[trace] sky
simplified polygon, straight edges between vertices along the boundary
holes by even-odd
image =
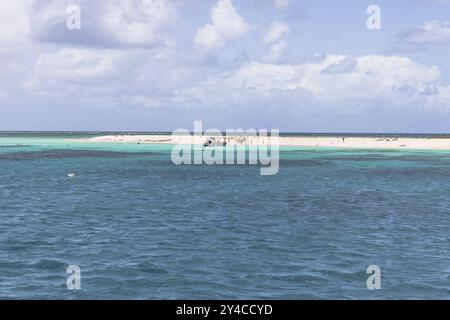
[[[236,128],[279,129],[283,132],[367,132],[450,133],[450,0],[341,0],[102,0],[91,1],[81,0],[0,0],[0,130],[157,131],[170,131],[180,128],[192,130],[194,120],[202,120],[204,128],[232,129]]]

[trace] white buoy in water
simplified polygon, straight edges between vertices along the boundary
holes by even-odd
[[[69,172],[68,177],[71,178],[75,177],[75,173],[70,173]]]

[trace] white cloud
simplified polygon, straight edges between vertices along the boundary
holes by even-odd
[[[441,22],[437,20],[433,20],[427,22],[421,27],[402,32],[397,35],[399,43],[402,43],[416,45],[425,45],[435,43],[442,43],[450,41],[450,22]]]
[[[12,46],[26,42],[28,38],[30,30],[29,23],[29,14],[32,1],[30,0],[16,1],[0,0],[0,49],[6,50],[12,48]]]
[[[406,57],[394,56],[367,55],[353,58],[347,55],[328,54],[311,62],[280,64],[276,61],[285,46],[282,41],[273,45],[279,47],[271,57],[261,62],[254,61],[242,64],[234,70],[206,73],[196,67],[176,63],[180,54],[177,49],[131,50],[111,50],[63,48],[55,52],[40,54],[25,87],[34,95],[63,99],[78,100],[87,105],[97,103],[103,105],[140,106],[149,108],[170,107],[197,108],[206,110],[217,107],[246,109],[246,106],[299,108],[312,110],[316,108],[339,112],[354,112],[383,108],[405,109],[413,108],[430,109],[450,109],[450,86],[441,83],[441,73],[438,67],[417,63]]]
[[[349,56],[345,56],[347,57],[342,58],[331,64],[321,71],[321,74],[330,74],[345,73],[352,72],[357,65],[357,61],[353,58]]]
[[[61,81],[95,81],[106,80],[117,74],[116,64],[120,54],[114,51],[106,50],[96,51],[98,50],[70,48],[63,48],[54,53],[46,53],[39,55],[35,65],[34,71],[36,75]]]
[[[268,54],[263,58],[264,61],[269,62],[278,62],[281,58],[283,53],[287,48],[287,44],[286,42],[282,40],[270,46]]]
[[[276,22],[272,23],[268,32],[265,36],[263,40],[263,43],[267,44],[271,44],[278,41],[284,34],[289,32],[289,27],[287,24],[280,22]]]
[[[285,9],[288,5],[289,7],[290,1],[291,0],[273,0],[274,4],[277,9]]]
[[[158,107],[169,101],[168,97],[177,87],[181,87],[192,81],[192,75],[189,68],[174,63],[177,59],[176,55],[177,49],[163,47],[149,50],[133,49],[126,50],[66,47],[53,52],[41,53],[37,58],[31,73],[25,84],[25,89],[33,96],[55,99],[69,99],[73,103],[101,104],[129,106]]]
[[[211,12],[211,23],[204,26],[197,31],[195,38],[195,43],[203,48],[208,49],[220,47],[225,45],[227,41],[244,35],[249,29],[247,22],[238,14],[235,8],[230,0],[219,0],[213,8]]]
[[[131,2],[128,0],[120,3],[120,6],[109,2],[104,13],[100,18],[105,29],[102,35],[109,36],[112,42],[116,43],[120,46],[143,46],[152,45],[164,41],[161,37],[161,33],[164,29],[175,17],[175,8],[169,0],[144,0]]]
[[[129,56],[118,50],[103,50],[72,48],[62,48],[55,52],[39,54],[30,76],[25,83],[25,87],[32,95],[54,97],[60,98],[77,97],[83,96],[87,98],[98,95],[104,95],[109,96],[120,84],[123,74],[131,64],[128,61]]]
[[[175,22],[177,15],[176,5],[171,0],[118,0],[114,1],[104,0],[89,1],[77,0],[28,0],[14,1],[0,0],[0,51],[13,50],[19,45],[34,43],[73,44],[83,46],[107,48],[134,47],[150,48],[159,45],[165,45],[170,39],[167,32],[170,26]],[[66,27],[67,7],[71,4],[79,4],[81,11],[81,30],[70,30]]]
[[[345,64],[352,60],[348,56],[328,54],[322,61],[310,63],[292,64],[280,64],[253,62],[247,63],[234,72],[215,79],[211,79],[187,90],[182,91],[185,101],[189,101],[191,92],[195,94],[193,98],[197,104],[201,101],[206,105],[213,102],[219,105],[221,100],[226,104],[231,104],[230,100],[243,105],[250,102],[262,106],[282,100],[284,105],[318,107],[332,109],[336,111],[355,110],[362,106],[369,106],[373,108],[401,108],[412,107],[433,108],[438,107],[450,108],[450,86],[440,85],[440,70],[434,66],[427,66],[417,63],[406,57],[369,55],[356,58],[352,68],[342,68],[333,72],[322,72],[333,66]]]
[[[233,87],[239,89],[243,89],[270,90],[274,89],[285,90],[292,90],[299,87],[299,84],[304,75],[304,67],[301,65],[286,65],[268,64],[256,62],[252,62],[245,65],[238,70],[230,77],[226,79],[226,82]]]
[[[164,32],[177,16],[176,3],[166,0],[153,0],[113,1],[99,0],[95,3],[79,0],[82,10],[82,32],[73,37],[71,32],[64,27],[68,0],[7,2],[0,0],[0,57],[8,57],[2,64],[5,77],[19,81],[31,95],[103,101],[125,105],[156,107],[184,105],[202,107],[234,105],[267,106],[281,101],[290,106],[304,105],[338,109],[353,108],[363,105],[398,107],[417,106],[424,108],[450,108],[450,86],[441,83],[440,69],[417,63],[406,57],[370,55],[357,57],[329,54],[319,61],[298,63],[288,63],[282,58],[288,46],[283,38],[289,31],[289,26],[282,22],[273,22],[262,40],[268,52],[260,54],[258,60],[246,59],[247,63],[222,63],[220,67],[201,63],[199,57],[186,57],[179,47],[168,45]],[[230,0],[218,0],[211,12],[211,22],[199,29],[195,37],[195,44],[206,50],[223,46],[229,41],[245,34],[249,29],[248,23],[240,16]],[[450,42],[450,23],[433,20],[418,28],[402,33],[399,41],[414,45]],[[27,64],[23,64],[25,53],[14,61],[15,53],[10,49],[31,41],[48,43],[52,46],[36,43],[31,54],[26,56]],[[11,94],[19,91],[5,81],[0,94],[0,100],[12,99]],[[34,62],[31,72],[23,71],[16,78],[9,65],[25,65],[25,71]],[[289,1],[279,1],[278,6],[289,6]]]
[[[53,0],[40,0],[33,3],[30,19],[30,23],[33,27],[31,32],[33,39],[37,42],[57,43],[106,48],[135,47],[151,47],[163,44],[167,39],[166,29],[176,20],[177,11],[173,2],[169,0],[118,0],[114,1],[104,0],[89,1]],[[66,27],[67,11],[68,4],[79,4],[81,13],[81,30],[70,30]]]

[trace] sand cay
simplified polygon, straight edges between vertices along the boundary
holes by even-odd
[[[442,150],[450,150],[450,138],[432,138],[386,137],[349,137],[329,136],[312,137],[308,136],[282,136],[278,138],[280,146],[317,147],[351,148],[380,149],[419,149]],[[137,143],[170,144],[201,144],[220,145],[225,142],[228,145],[270,145],[271,137],[263,139],[254,136],[242,135],[244,136],[224,137],[207,136],[171,135],[106,135],[87,139],[90,141],[105,142]]]

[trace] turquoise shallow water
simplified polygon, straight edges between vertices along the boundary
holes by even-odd
[[[13,134],[0,137],[0,298],[91,299],[244,298],[335,299],[426,298],[450,298],[450,152],[282,148],[279,175],[259,176],[259,166],[241,166],[173,165],[170,159],[171,146],[103,143],[91,143],[73,140],[77,135],[47,135],[43,136]],[[68,290],[66,268],[70,263],[81,267],[81,290]],[[381,267],[381,290],[368,290],[366,268],[373,263]],[[68,178],[69,171],[77,174],[74,178]]]

